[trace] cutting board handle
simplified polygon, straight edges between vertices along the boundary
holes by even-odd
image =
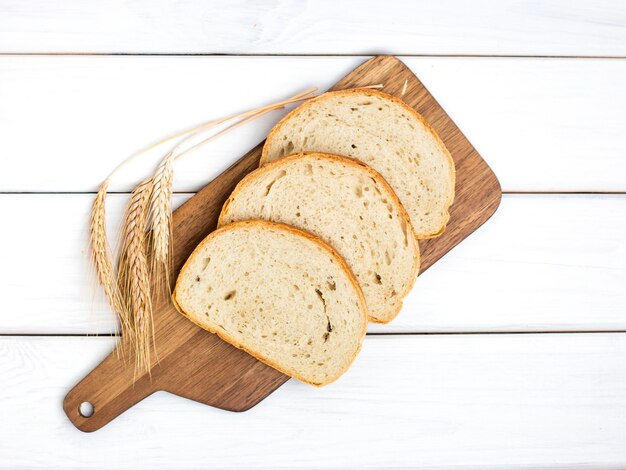
[[[97,430],[111,421],[132,406],[156,391],[150,376],[145,375],[138,378],[134,376],[133,358],[124,357],[115,350],[106,358],[88,375],[71,390],[66,396],[63,403],[64,411],[72,423],[80,430],[84,432],[91,432]]]

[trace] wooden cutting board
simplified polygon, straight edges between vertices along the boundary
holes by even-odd
[[[254,406],[287,381],[288,377],[224,342],[216,336],[201,329],[180,315],[169,300],[154,302],[155,340],[158,363],[153,366],[150,374],[134,377],[133,358],[124,360],[114,351],[66,395],[63,410],[78,429],[88,432],[95,431],[150,394],[161,390],[226,410],[244,411]],[[456,196],[451,212],[450,221],[444,234],[438,238],[420,241],[422,273],[486,221],[496,210],[502,197],[499,182],[489,167],[415,75],[398,58],[379,56],[367,61],[338,82],[332,89],[342,89],[383,83],[383,91],[401,98],[425,117],[441,137],[453,156],[457,170]],[[173,213],[174,252],[173,257],[173,280],[196,245],[215,228],[222,205],[239,181],[258,166],[262,145],[260,144],[248,153]],[[83,401],[93,404],[93,414],[89,417],[82,416],[79,410]]]

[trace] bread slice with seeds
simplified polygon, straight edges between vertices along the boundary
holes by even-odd
[[[364,298],[356,280],[342,258],[329,246],[314,236],[289,226],[263,221],[247,221],[230,224],[211,233],[194,251],[180,272],[173,295],[173,301],[179,311],[199,326],[219,335],[223,339],[286,374],[313,385],[325,385],[335,380],[348,369],[361,347],[366,328],[366,310]]]
[[[305,153],[291,156],[270,164],[247,175],[237,186],[223,207],[218,226],[241,220],[262,219],[287,224],[307,231],[319,237],[333,247],[344,258],[359,282],[365,297],[370,321],[386,323],[393,319],[400,310],[403,298],[413,285],[419,266],[419,249],[407,214],[393,191],[381,176],[367,165],[347,158],[318,153]]]
[[[262,165],[292,154],[305,151],[323,152],[351,157],[367,163],[384,177],[396,193],[409,214],[413,227],[418,238],[429,238],[442,234],[449,217],[448,209],[454,199],[455,179],[455,170],[452,158],[442,141],[428,123],[412,108],[400,100],[382,92],[371,89],[353,89],[326,93],[303,104],[291,112],[276,125],[269,135],[264,146],[261,159]]]

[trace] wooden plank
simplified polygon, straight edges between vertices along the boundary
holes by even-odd
[[[48,468],[172,468],[174,461],[177,468],[273,468],[301,466],[319,468],[370,468],[378,466],[401,468],[505,468],[617,469],[626,467],[626,334],[507,334],[491,335],[368,336],[362,352],[351,370],[336,383],[319,390],[292,380],[257,407],[240,414],[221,411],[164,393],[155,394],[97,433],[89,436],[78,432],[64,416],[60,403],[68,387],[100,360],[114,346],[111,338],[0,338],[0,417],[0,468],[14,470],[44,466]]]
[[[491,220],[419,278],[400,315],[389,325],[370,325],[370,332],[424,332],[598,330],[626,330],[626,319],[622,308],[626,303],[626,219],[617,215],[626,213],[626,195],[505,195],[500,208]],[[114,330],[113,317],[92,281],[86,254],[88,213],[93,195],[0,195],[0,212],[6,227],[19,227],[19,230],[5,230],[0,251],[0,281],[8,295],[0,296],[0,334],[64,334],[109,333]],[[111,195],[108,207],[112,243],[126,195]],[[176,195],[174,204],[178,205],[188,196]]]
[[[469,4],[461,0],[447,0],[438,2],[391,0],[383,3],[373,0],[362,0],[356,9],[349,2],[317,1],[311,4],[294,0],[275,2],[268,0],[249,2],[203,2],[199,0],[161,1],[156,11],[148,1],[115,0],[104,5],[87,4],[76,0],[66,1],[61,5],[40,0],[26,3],[15,0],[4,0],[0,12],[0,52],[87,53],[199,53],[324,54],[475,54],[498,55],[626,55],[626,9],[620,0],[604,0],[595,2],[555,0],[541,3],[479,0]]]
[[[3,139],[3,170],[0,174],[0,191],[94,191],[114,166],[135,151],[175,131],[215,118],[278,100],[314,85],[324,90],[363,59],[353,57],[67,57],[0,57],[0,133]],[[626,79],[626,60],[406,58],[407,62],[498,175],[504,191],[626,191],[626,161],[621,150],[626,148],[626,95],[622,89]],[[196,191],[260,141],[282,114],[277,112],[221,139],[179,162],[174,187],[181,192]],[[143,158],[113,182],[113,190],[127,191],[148,172],[166,148]]]

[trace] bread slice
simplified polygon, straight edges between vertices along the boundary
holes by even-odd
[[[366,310],[364,298],[356,280],[343,260],[331,247],[312,235],[288,226],[264,221],[247,221],[232,224],[215,231],[199,244],[181,270],[173,295],[173,301],[180,312],[201,327],[219,335],[223,339],[286,374],[314,385],[325,385],[335,380],[346,371],[360,350],[366,328]]]
[[[454,163],[450,154],[437,134],[417,112],[402,101],[380,91],[369,89],[353,89],[322,94],[296,108],[278,123],[270,133],[264,146],[261,159],[262,165],[291,154],[306,151],[316,151],[352,157],[367,163],[382,175],[392,187],[409,214],[413,227],[418,238],[429,238],[442,234],[449,217],[448,209],[454,199],[455,175]]]
[[[396,316],[402,306],[402,299],[412,287],[419,268],[419,249],[407,214],[393,191],[381,176],[367,165],[347,158],[318,153],[305,153],[291,156],[265,166],[246,176],[237,186],[223,207],[218,226],[241,220],[262,219],[287,224],[307,231],[317,236],[336,249],[345,260],[359,282],[365,297],[370,321],[387,323]]]

